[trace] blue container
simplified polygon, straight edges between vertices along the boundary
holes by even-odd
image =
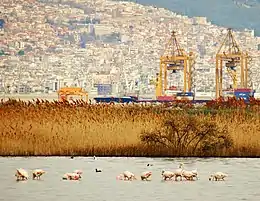
[[[234,92],[235,97],[247,97],[254,96],[254,93],[250,92]]]
[[[4,28],[5,21],[3,20],[5,19],[0,19],[0,27],[1,29]]]
[[[194,94],[193,92],[179,92],[175,94],[178,96],[187,97],[188,96],[192,96],[193,98]]]
[[[250,96],[251,94],[251,92],[234,92],[234,95],[237,96]]]
[[[251,91],[248,92],[234,92],[235,97],[238,99],[244,99],[245,102],[249,102],[250,97],[253,96],[254,92],[253,95]]]
[[[121,103],[138,102],[137,101],[135,98],[131,97],[95,97],[94,100],[97,102],[108,103],[112,102]]]

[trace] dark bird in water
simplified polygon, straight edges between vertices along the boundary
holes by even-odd
[[[96,168],[95,171],[98,172],[103,172],[101,170]]]
[[[153,164],[147,164],[147,166],[153,166]]]
[[[73,156],[69,157],[72,159],[75,157]]]

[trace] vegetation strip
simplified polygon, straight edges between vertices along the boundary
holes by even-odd
[[[0,156],[94,156],[107,156],[178,157],[260,157],[260,101],[252,99],[249,105],[240,100],[230,99],[226,101],[219,99],[208,103],[204,106],[196,106],[183,101],[155,106],[145,105],[89,104],[83,101],[65,102],[53,102],[37,100],[33,102],[27,102],[11,100],[0,103]]]

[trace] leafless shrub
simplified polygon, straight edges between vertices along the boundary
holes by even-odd
[[[149,146],[161,146],[166,148],[171,149],[178,155],[192,155],[200,153],[200,155],[206,155],[225,149],[232,147],[233,143],[232,139],[227,132],[227,130],[219,128],[215,123],[208,118],[200,119],[194,116],[179,114],[181,115],[176,115],[174,119],[169,120],[165,121],[163,128],[149,132],[143,132],[140,137],[142,142]]]

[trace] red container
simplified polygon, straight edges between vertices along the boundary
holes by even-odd
[[[239,89],[234,89],[234,92],[249,92],[253,91],[249,88],[237,88]]]
[[[173,96],[158,96],[157,99],[159,101],[171,101],[175,100]]]

